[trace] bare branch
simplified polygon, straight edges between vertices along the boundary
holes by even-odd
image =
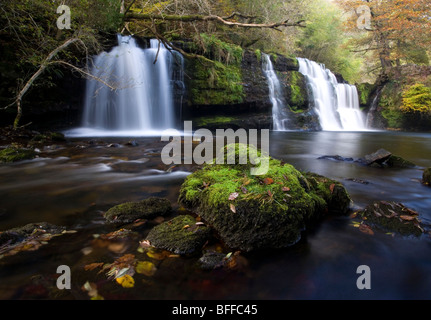
[[[244,23],[226,20],[233,17],[229,16],[224,18],[219,16],[213,15],[206,16],[202,15],[163,15],[143,14],[131,13],[126,16],[126,21],[135,20],[159,20],[178,21],[185,22],[204,21],[214,21],[229,26],[233,26],[249,28],[265,28],[276,29],[279,27],[305,27],[304,22],[306,20],[300,20],[296,22],[291,23],[287,20],[282,22],[265,24],[249,23]],[[236,13],[232,16],[238,15],[240,14]]]

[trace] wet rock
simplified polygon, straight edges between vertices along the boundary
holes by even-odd
[[[338,161],[348,161],[350,162],[355,160],[352,158],[346,158],[339,155],[326,155],[318,158],[319,159],[335,160]]]
[[[418,220],[419,215],[417,212],[406,207],[401,203],[382,201],[377,201],[357,213],[358,216],[362,217],[368,226],[380,229],[385,232],[394,232],[401,235],[408,236],[412,235],[415,236],[420,236],[424,231],[424,230],[419,219]]]
[[[126,146],[130,146],[134,147],[139,145],[139,143],[135,140],[131,140],[126,143],[125,144]]]
[[[387,160],[391,157],[392,154],[388,151],[384,149],[379,149],[379,150],[371,154],[365,155],[365,157],[359,159],[356,161],[369,166],[373,164],[377,164],[381,165]]]
[[[11,229],[6,231],[0,232],[0,257],[9,256],[25,251],[34,251],[46,244],[54,237],[64,234],[66,231],[65,227],[53,225],[45,222],[41,222],[39,223],[31,223],[21,227]]]
[[[199,267],[205,270],[212,270],[223,267],[225,263],[226,255],[227,254],[217,252],[215,251],[209,251],[204,254],[199,260]]]
[[[38,223],[32,223],[19,227],[7,230],[0,233],[0,246],[6,243],[12,244],[23,241],[30,236],[36,233],[40,233],[59,234],[63,232],[66,228],[65,227],[53,225],[46,222],[42,222]]]
[[[384,163],[384,165],[385,165],[392,168],[412,168],[416,167],[416,164],[401,157],[395,155],[391,155]]]
[[[139,219],[150,219],[154,218],[158,216],[164,216],[170,213],[172,209],[171,203],[168,199],[155,197],[152,197],[138,202],[128,202],[115,206],[111,208],[106,212],[104,216],[107,221],[111,223],[131,223]]]
[[[1,150],[0,151],[0,163],[8,163],[15,162],[23,160],[27,160],[32,159],[36,157],[36,152],[32,149],[22,148],[8,147]]]
[[[431,167],[429,168],[427,168],[424,170],[422,180],[423,184],[430,186],[431,186]]]
[[[350,181],[361,184],[367,185],[371,182],[367,181],[361,179],[353,178],[348,178],[345,180]]]
[[[146,239],[151,243],[151,245],[159,249],[167,250],[176,254],[185,255],[191,255],[199,252],[207,241],[208,241],[211,234],[211,229],[203,224],[196,222],[195,218],[189,215],[181,215],[152,228]]]
[[[258,150],[253,151],[268,161],[268,171],[263,175],[250,175],[251,162],[244,164],[227,165],[217,164],[207,165],[187,177],[180,190],[179,203],[191,211],[196,213],[209,225],[215,230],[225,244],[232,249],[237,249],[245,252],[269,248],[281,248],[295,244],[301,237],[301,232],[309,225],[319,220],[328,212],[339,213],[344,213],[349,210],[350,198],[342,184],[336,181],[311,173],[304,174],[295,169],[292,165],[283,163],[278,160],[260,154]],[[251,156],[249,150],[254,147],[239,144],[225,146],[225,151],[234,148],[237,161],[240,153],[245,152]]]

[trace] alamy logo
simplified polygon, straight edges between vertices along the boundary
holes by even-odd
[[[365,265],[359,265],[356,272],[357,274],[361,274],[361,276],[359,276],[356,282],[357,288],[360,290],[367,289],[371,289],[371,270],[369,266]]]
[[[57,9],[57,14],[61,14],[61,15],[57,20],[57,25],[58,29],[62,30],[65,29],[71,29],[71,11],[68,5],[60,5]]]
[[[58,289],[61,290],[67,289],[67,290],[71,289],[71,271],[69,266],[65,265],[60,265],[57,269],[57,274],[61,274],[57,279],[57,280],[56,284]]]
[[[239,129],[235,131],[232,129],[216,129],[215,139],[212,132],[207,129],[201,129],[197,130],[193,133],[191,121],[184,121],[184,144],[181,135],[177,130],[167,130],[162,133],[161,141],[169,142],[163,149],[161,154],[162,162],[167,165],[174,164],[190,164],[194,163],[200,165],[205,163],[212,164],[252,164],[250,171],[251,175],[262,175],[267,173],[269,168],[269,129],[260,130],[260,144],[258,138],[258,129],[252,129],[249,130]],[[239,148],[237,158],[235,147],[232,145],[237,141],[244,146],[253,146],[256,148]],[[261,155],[257,154],[257,145],[260,145]],[[193,150],[193,141],[200,142]],[[214,155],[214,148],[219,151]]]
[[[357,25],[358,29],[363,30],[367,30],[371,29],[371,10],[369,6],[365,5],[360,5],[356,10],[356,12],[359,16],[357,20]]]

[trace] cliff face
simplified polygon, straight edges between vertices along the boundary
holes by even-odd
[[[376,92],[371,95],[371,99],[376,97],[374,108],[370,109],[370,113],[372,121],[370,124],[373,128],[383,129],[413,131],[429,131],[431,128],[431,105],[429,102],[431,98],[430,94],[425,92],[410,92],[412,87],[419,85],[426,89],[429,93],[431,90],[431,67],[427,66],[411,65],[402,65],[404,66],[395,67],[390,70],[384,79],[379,79],[376,84]],[[409,94],[410,104],[407,108],[404,98]],[[413,100],[417,106],[411,104]]]
[[[227,128],[272,128],[272,104],[270,100],[268,83],[262,68],[262,54],[258,51],[246,51],[242,53],[241,62],[235,65],[207,64],[202,59],[186,59],[186,82],[187,94],[183,104],[183,120],[192,120],[196,128],[203,127],[213,129],[218,128],[222,129]],[[298,72],[299,67],[296,59],[274,54],[270,54],[271,60],[275,71],[283,87],[287,104],[284,111],[289,117],[289,129],[315,129],[318,125],[317,117],[308,108],[308,95],[304,76]]]

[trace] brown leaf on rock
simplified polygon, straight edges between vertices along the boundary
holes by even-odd
[[[414,216],[404,215],[400,215],[399,218],[405,221],[412,221],[416,219],[416,217]]]
[[[104,263],[102,262],[100,263],[92,263],[84,266],[84,270],[86,271],[90,271],[95,269],[98,268],[103,267]]]
[[[360,224],[359,229],[362,232],[370,235],[374,235],[374,231],[369,226],[365,224]]]
[[[330,187],[331,195],[333,193],[335,186],[335,184],[331,184]]]

